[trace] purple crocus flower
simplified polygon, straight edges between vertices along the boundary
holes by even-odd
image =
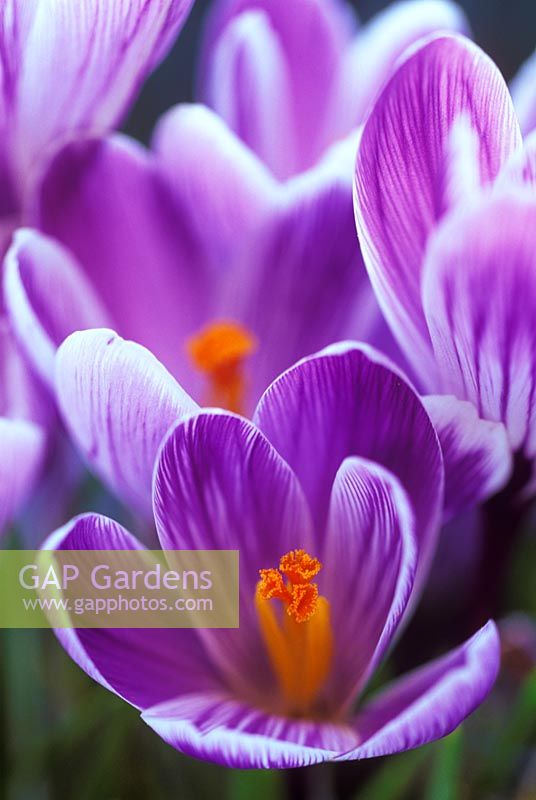
[[[536,203],[534,195],[534,144],[529,140],[524,150],[519,126],[506,85],[492,61],[471,42],[457,35],[434,36],[409,55],[381,94],[365,126],[357,159],[355,191],[357,225],[367,269],[386,318],[425,390],[443,395],[430,410],[446,441],[447,478],[465,474],[483,490],[483,475],[495,474],[490,486],[496,492],[511,476],[510,450],[532,460],[536,452],[534,401],[535,347],[533,318],[536,299],[536,247]],[[492,427],[497,439],[483,435],[477,449],[484,454],[491,473],[468,461],[460,473],[455,451],[448,445],[449,431],[472,435],[457,411],[469,403]],[[475,446],[479,423],[474,419]]]
[[[363,122],[372,102],[404,50],[421,37],[439,30],[467,31],[467,23],[459,7],[449,2],[421,0],[395,3],[363,27],[359,28],[353,9],[341,0],[296,0],[291,4],[283,0],[215,0],[208,18],[200,64],[199,93],[202,101],[212,107],[279,178],[286,178],[308,169],[317,162],[333,143],[346,136]]]
[[[28,217],[35,202],[35,192],[49,159],[59,146],[83,134],[101,135],[107,132],[121,119],[145,77],[165,55],[194,0],[119,0],[35,1],[4,0],[0,6],[1,93],[0,100],[0,253],[4,253],[13,229]],[[10,520],[35,482],[48,435],[48,454],[59,463],[46,462],[48,472],[61,472],[60,455],[65,449],[57,437],[48,397],[39,382],[30,374],[26,363],[13,352],[12,342],[7,342],[9,322],[1,316],[0,375],[7,376],[0,386],[0,451],[3,455],[0,470],[0,530]],[[30,392],[33,396],[31,403],[20,400]],[[57,483],[53,491],[57,499],[59,488]],[[0,315],[4,307],[0,296]]]
[[[76,142],[58,154],[42,184],[34,215],[35,224],[53,240],[28,229],[18,233],[7,257],[5,281],[6,302],[18,340],[45,381],[52,382],[54,350],[74,330],[109,325],[149,347],[198,402],[249,413],[272,379],[300,358],[342,338],[371,339],[382,321],[362,263],[353,222],[351,187],[355,145],[341,143],[311,170],[287,182],[278,182],[214,113],[201,106],[184,106],[173,110],[160,122],[150,152],[125,137]]]
[[[57,634],[69,654],[92,677],[139,709],[145,722],[174,747],[186,753],[234,767],[296,767],[324,761],[374,757],[416,747],[451,732],[487,695],[498,671],[498,636],[491,622],[458,649],[394,683],[355,711],[353,706],[385,654],[426,571],[435,542],[442,495],[442,463],[438,440],[423,404],[405,379],[374,350],[350,343],[333,346],[291,368],[266,390],[251,421],[225,411],[200,410],[150,352],[105,330],[72,334],[60,348],[57,360],[57,383],[61,404],[79,441],[107,478],[149,503],[154,454],[158,449],[152,498],[158,535],[163,549],[238,549],[240,553],[240,628],[235,630],[60,630]],[[50,537],[46,549],[137,549],[140,542],[114,521],[92,514],[78,517]]]

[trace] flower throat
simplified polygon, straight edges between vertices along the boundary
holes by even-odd
[[[330,671],[333,654],[333,637],[330,618],[330,606],[328,600],[319,594],[317,584],[312,582],[322,567],[319,560],[300,549],[289,552],[281,558],[278,569],[259,569],[260,579],[256,586],[255,601],[261,633],[273,671],[278,681],[283,705],[282,712],[295,716],[314,715],[316,701]]]

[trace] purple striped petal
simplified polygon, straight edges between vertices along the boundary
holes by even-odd
[[[154,509],[159,537],[163,549],[240,550],[240,630],[205,632],[213,647],[213,657],[218,658],[222,667],[233,679],[241,680],[248,675],[257,690],[271,677],[260,636],[254,601],[256,584],[259,579],[259,569],[277,567],[281,556],[298,547],[314,553],[310,515],[296,477],[260,432],[248,420],[221,412],[203,412],[177,425],[165,441],[156,467],[154,490]]]
[[[438,31],[468,32],[468,25],[465,15],[458,5],[448,0],[399,0],[377,14],[361,28],[345,55],[341,67],[332,116],[334,125],[333,136],[342,135],[364,120],[374,100],[394,69],[399,58],[410,45],[422,38]]]
[[[141,709],[185,693],[213,687],[214,683],[209,665],[196,631],[183,629],[86,629],[64,628],[55,631],[57,637],[70,656],[89,676],[133,705]],[[143,547],[132,535],[116,522],[97,514],[87,514],[76,518],[50,536],[43,546],[45,550],[139,550]]]
[[[276,33],[271,26],[267,15],[261,11],[256,10],[243,12],[229,23],[218,40],[212,55],[206,93],[206,100],[246,145],[268,166],[276,177],[283,179],[295,171],[297,159],[297,142],[293,125],[291,84],[288,66]]]
[[[536,316],[536,203],[531,192],[486,197],[449,218],[438,231],[430,245],[424,272],[423,289],[424,306],[444,391],[473,403],[481,418],[505,423],[512,449],[524,449],[528,457],[536,456],[536,416],[534,409],[536,386],[536,334],[534,323]]]
[[[503,424],[480,419],[473,404],[449,396],[430,396],[422,399],[437,432],[441,445],[445,467],[445,487],[444,518],[448,519],[466,511],[486,500],[505,486],[510,477],[512,469],[512,456],[506,430]]]
[[[0,535],[6,527],[21,510],[24,503],[33,489],[39,474],[43,459],[46,439],[44,430],[31,422],[0,417]]]
[[[500,646],[496,626],[490,622],[458,649],[401,679],[382,692],[359,713],[354,726],[361,744],[341,757],[343,761],[387,755],[418,747],[449,734],[484,701],[494,683],[498,672],[500,660]]]
[[[536,127],[536,50],[532,55],[521,67],[511,84],[511,91],[514,104],[519,120],[524,137],[532,132]]]
[[[275,201],[277,184],[261,161],[238,139],[219,117],[202,105],[180,105],[168,112],[159,122],[153,141],[153,148],[162,177],[169,183],[181,214],[186,216],[193,235],[199,239],[199,247],[208,249],[211,255],[218,260],[217,269],[221,271],[221,263],[236,249],[237,241],[257,225]]]
[[[419,580],[423,577],[426,566],[434,551],[443,492],[443,469],[439,443],[431,422],[415,391],[385,358],[368,347],[347,343],[334,346],[313,357],[304,360],[276,380],[261,399],[255,417],[257,424],[296,473],[305,491],[320,540],[324,532],[333,480],[344,459],[354,455],[380,463],[397,477],[408,494],[416,517],[416,532],[419,549]]]
[[[152,475],[158,447],[169,428],[177,420],[197,410],[197,406],[153,355],[137,344],[123,340],[111,330],[98,330],[76,333],[70,336],[59,349],[56,362],[56,388],[59,407],[71,436],[90,465],[114,491],[148,518],[151,514],[151,493]]]
[[[519,128],[506,85],[494,64],[480,49],[461,36],[447,35],[431,39],[410,54],[384,89],[369,118],[362,136],[356,169],[356,220],[365,262],[382,309],[412,364],[426,385],[434,385],[435,366],[421,300],[421,281],[423,258],[427,241],[445,208],[445,193],[451,191],[449,148],[453,127],[460,118],[468,121],[477,141],[481,182],[485,185],[495,178],[507,158],[521,143]]]
[[[417,556],[414,516],[407,495],[395,477],[379,465],[353,457],[345,460],[337,473],[332,492],[326,541],[320,558],[324,567],[319,579],[320,592],[329,600],[336,640],[335,655],[330,684],[327,689],[331,707],[344,707],[354,699],[380,661],[395,632],[407,606],[414,584]]]
[[[3,89],[2,104],[14,176],[26,185],[51,146],[81,133],[103,134],[118,122],[148,73],[166,53],[189,11],[193,0],[121,0],[111,3],[106,0],[82,0],[74,5],[68,0],[59,0],[52,5],[44,0],[22,4],[15,0],[5,0],[0,11],[0,24],[2,43]]]
[[[331,759],[346,748],[354,746],[357,738],[351,728],[341,723],[289,719],[271,715],[219,693],[198,693],[155,707],[143,713],[142,718],[152,728],[169,744],[184,753],[230,767],[241,768],[278,768],[306,766]]]
[[[6,257],[4,284],[6,305],[18,340],[36,371],[48,385],[52,385],[54,377],[54,361],[57,349],[67,335],[77,330],[109,325],[109,318],[80,268],[67,251],[52,240],[32,230],[19,230]]]
[[[210,104],[210,85],[216,81],[214,55],[218,50],[218,41],[228,25],[245,12],[262,12],[269,24],[284,56],[289,78],[294,134],[297,144],[294,173],[312,166],[326,147],[322,129],[316,122],[325,118],[331,93],[338,74],[341,56],[349,42],[354,29],[354,22],[347,7],[338,0],[296,0],[290,5],[284,0],[217,0],[207,23],[201,66],[201,86],[203,97]],[[257,61],[256,70],[262,69],[261,59],[266,57],[266,35],[261,40],[258,36],[248,49]]]

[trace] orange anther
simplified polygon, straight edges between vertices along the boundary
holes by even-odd
[[[310,582],[318,573],[322,569],[322,564],[318,559],[311,556],[302,549],[295,549],[283,556],[280,561],[279,570],[294,584],[305,584]]]
[[[318,589],[317,585],[313,583],[308,584],[299,584],[292,586],[291,594],[292,598],[287,607],[287,614],[292,617],[299,623],[307,622],[315,613],[317,608],[318,594]]]
[[[291,602],[291,595],[285,584],[282,576],[277,569],[259,569],[260,579],[257,587],[260,597],[267,600],[276,599],[286,602]]]

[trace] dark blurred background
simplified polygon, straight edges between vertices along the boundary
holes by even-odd
[[[173,104],[192,100],[196,57],[198,51],[204,16],[210,7],[210,0],[197,0],[189,19],[171,55],[147,83],[125,127],[128,133],[145,142],[149,140],[155,123],[159,116]],[[512,78],[520,65],[536,48],[536,0],[462,0],[458,3],[466,12],[476,41],[496,62],[508,81]],[[350,4],[355,7],[361,21],[365,22],[378,12],[391,4],[388,0],[351,0]]]

